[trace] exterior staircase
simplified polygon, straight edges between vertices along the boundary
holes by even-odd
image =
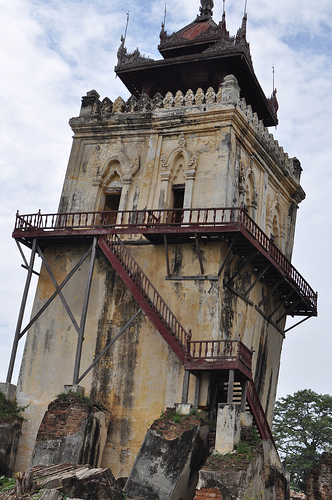
[[[265,413],[262,407],[253,381],[249,379],[247,382],[246,405],[245,410],[250,412],[253,415],[254,423],[262,439],[270,439],[274,444],[272,433],[268,422],[266,418]],[[240,382],[234,382],[232,403],[239,405],[241,404],[241,394],[242,388]],[[227,394],[228,390],[228,382],[226,381],[223,383],[224,393]]]
[[[185,359],[185,342],[187,337],[187,333],[145,274],[117,235],[112,234],[98,237],[98,244],[105,256],[119,275],[149,319],[183,364]]]
[[[117,234],[110,234],[98,237],[98,245],[108,260],[152,323],[180,360],[182,364],[187,364],[188,350],[188,340],[192,337],[186,331],[162,298],[143,271],[132,256]],[[247,404],[253,416],[262,439],[273,439],[272,434],[263,409],[260,403],[259,398],[252,380],[248,378],[247,383]],[[235,383],[233,391],[233,402],[239,404],[241,397],[241,389],[240,385]],[[207,353],[203,353],[198,357],[205,358]],[[218,355],[215,363],[221,363],[217,361]],[[207,351],[207,344],[204,350]]]

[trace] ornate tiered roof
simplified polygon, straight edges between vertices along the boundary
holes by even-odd
[[[266,98],[255,74],[250,53],[250,46],[246,39],[247,14],[244,15],[241,26],[234,37],[230,35],[226,27],[226,13],[224,12],[221,20],[218,25],[212,18],[213,1],[209,0],[201,0],[200,13],[195,20],[183,28],[172,34],[168,35],[163,24],[160,35],[160,43],[158,48],[164,59],[158,60],[151,59],[142,55],[138,48],[132,53],[128,53],[123,37],[118,53],[118,62],[115,71],[131,93],[139,99],[145,93],[151,98],[158,92],[163,96],[170,90],[173,94],[180,89],[184,94],[190,89],[196,92],[198,88],[202,88],[205,93],[209,87],[218,89],[226,75],[232,74],[237,78],[241,91],[241,95],[263,121],[265,126],[277,125],[277,111],[278,107],[275,92],[270,99]]]

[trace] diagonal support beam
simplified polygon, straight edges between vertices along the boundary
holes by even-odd
[[[300,298],[294,302],[277,320],[276,321],[277,324],[286,316],[301,302],[302,302],[302,298]]]
[[[80,383],[81,381],[91,370],[99,361],[115,342],[122,334],[131,324],[135,319],[142,311],[141,307],[133,316],[124,326],[114,338],[107,345],[94,361],[85,371],[82,375],[78,378],[77,383]]]
[[[254,282],[252,284],[244,294],[245,297],[249,297],[248,296],[250,292],[254,287],[261,279],[264,275],[271,265],[270,262],[261,272]]]
[[[28,294],[31,282],[32,275],[36,252],[37,239],[35,238],[32,244],[32,248],[26,281],[22,299],[15,333],[11,355],[7,376],[6,382],[11,383],[12,376],[16,357],[18,345],[19,341],[21,337],[20,332],[22,325]]]
[[[23,336],[46,309],[58,294],[65,285],[90,254],[92,250],[92,248],[90,248],[86,253],[74,267],[67,276],[64,280],[42,307],[31,320],[29,323],[19,335],[19,338],[22,338]]]
[[[283,277],[275,283],[275,284],[271,289],[262,299],[259,303],[258,306],[259,307],[276,291],[280,284],[284,281],[284,277]]]
[[[232,276],[229,279],[226,284],[226,285],[230,285],[234,280],[240,273],[254,258],[256,256],[260,253],[256,251],[255,252],[251,254]]]
[[[288,332],[297,326],[298,326],[302,323],[306,321],[313,316],[307,316],[307,317],[299,321],[290,327],[285,330],[284,329],[284,333],[287,333]]]
[[[38,253],[41,258],[46,269],[54,285],[55,289],[59,289],[59,286],[46,259],[39,245],[37,245],[37,249]],[[61,291],[59,291],[59,296],[63,304],[65,309],[69,316],[72,322],[72,323],[78,334],[80,333],[79,326],[76,321],[70,308]]]
[[[93,241],[88,274],[87,283],[83,305],[82,310],[80,325],[80,331],[77,344],[76,356],[75,361],[73,379],[73,385],[78,385],[79,372],[81,360],[81,356],[84,338],[84,333],[87,314],[87,310],[91,288],[93,271],[95,262],[96,252],[97,239],[98,238],[94,237]]]
[[[268,317],[269,321],[273,316],[287,301],[293,295],[294,291],[295,290],[291,290],[291,292],[282,300],[284,301],[279,302],[279,304],[278,305]]]
[[[17,240],[15,240],[16,243],[23,260],[24,264],[21,264],[21,267],[27,270],[29,270],[29,265],[27,261],[23,251],[21,247],[20,242]],[[32,273],[38,276],[41,275],[36,271],[32,270]]]
[[[220,276],[225,266],[229,256],[231,253],[237,239],[238,235],[235,235],[235,236],[232,241],[229,247],[224,260],[218,272],[218,277]]]

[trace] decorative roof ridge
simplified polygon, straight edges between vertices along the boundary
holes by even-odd
[[[176,46],[180,43],[183,45],[188,44],[192,44],[193,40],[189,40],[182,36],[182,34],[197,24],[197,19],[191,23],[180,30],[171,34],[172,35],[168,35],[163,26],[160,33],[160,43],[158,47],[159,50],[168,47]],[[202,41],[209,39],[214,39],[217,37],[222,35],[221,23],[217,24],[211,19],[209,20],[205,20],[209,25],[208,29],[194,38],[195,42]]]
[[[290,158],[283,148],[265,126],[262,120],[259,120],[257,113],[253,111],[251,105],[247,105],[245,99],[240,97],[240,89],[238,86],[236,78],[232,75],[227,75],[217,92],[210,86],[205,93],[200,87],[195,94],[190,88],[184,95],[179,89],[175,94],[168,92],[163,96],[158,92],[152,99],[145,94],[138,99],[132,94],[126,102],[119,96],[113,103],[107,96],[101,102],[98,93],[94,90],[87,92],[87,95],[82,98],[82,105],[80,117],[87,117],[102,116],[126,113],[144,113],[163,109],[167,110],[179,108],[189,108],[195,106],[204,106],[204,111],[209,110],[211,105],[232,105],[238,107],[244,114],[248,122],[252,127],[257,135],[280,165],[284,176],[291,175],[299,182],[302,169],[299,161],[295,158]]]
[[[147,56],[142,55],[137,47],[135,51],[134,51],[130,53],[127,52],[127,48],[125,47],[123,43],[122,42],[117,52],[118,62],[115,71],[119,69],[120,69],[121,66],[126,65],[130,65],[135,64],[144,63],[148,61],[153,61],[155,60]]]
[[[211,19],[213,14],[213,10],[214,4],[213,0],[201,0],[200,14],[197,16],[197,20],[200,20]]]

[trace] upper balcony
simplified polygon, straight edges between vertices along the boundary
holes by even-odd
[[[198,237],[208,241],[225,241],[230,245],[233,252],[249,261],[258,276],[257,280],[264,282],[271,288],[271,293],[278,293],[286,312],[277,320],[277,324],[285,315],[298,316],[317,316],[317,295],[307,282],[284,255],[241,206],[228,208],[168,209],[143,210],[111,212],[87,212],[44,214],[40,213],[24,215],[17,213],[13,237],[29,246],[34,238],[43,239],[90,237],[95,235],[108,234],[142,234],[154,244],[164,244],[166,239],[168,244],[189,242]],[[260,307],[263,301],[255,307],[264,314]],[[251,291],[252,285],[245,296]],[[272,314],[267,319],[271,320]]]

